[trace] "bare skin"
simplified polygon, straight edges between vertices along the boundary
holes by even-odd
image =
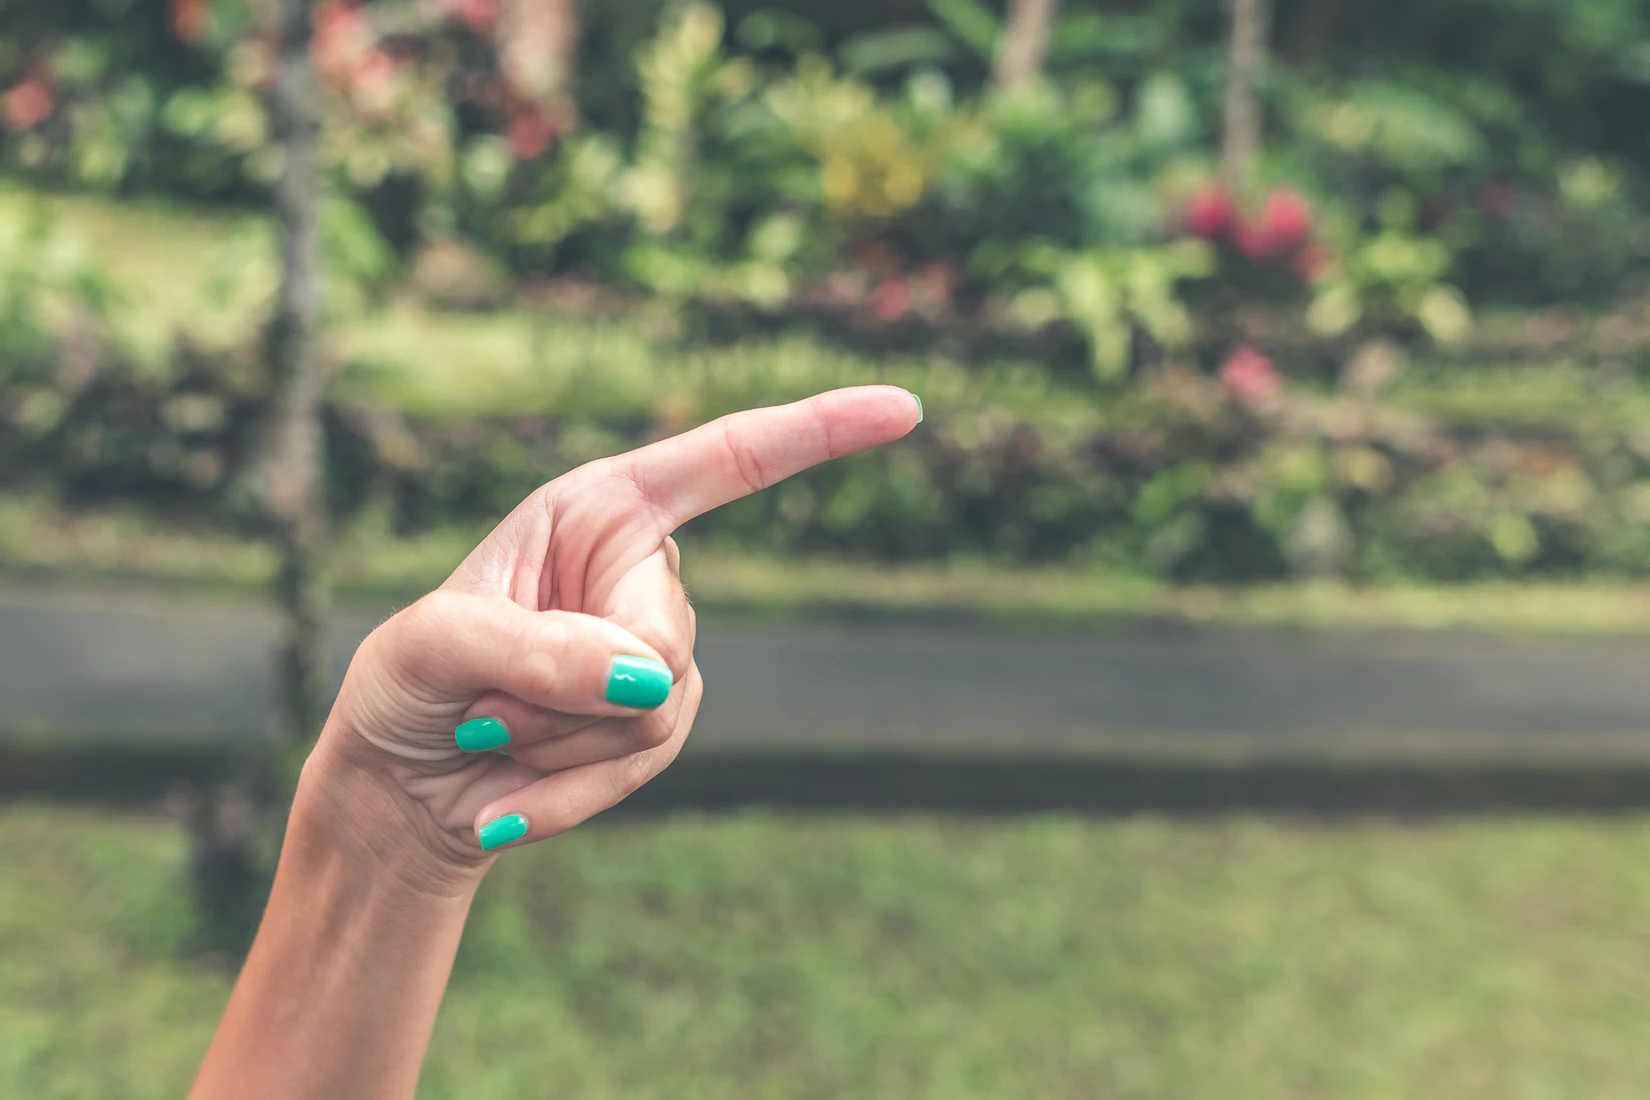
[[[262,925],[193,1089],[192,1100],[263,1100],[267,1098],[398,1098],[412,1095],[472,897],[497,853],[482,850],[477,831],[510,815],[521,815],[526,831],[509,848],[555,836],[622,800],[672,762],[691,728],[703,687],[694,659],[695,619],[681,583],[673,531],[687,520],[823,461],[900,438],[919,422],[919,406],[905,390],[878,386],[834,391],[791,405],[747,411],[629,453],[586,465],[540,488],[503,520],[440,588],[384,623],[361,646],[300,780],[273,889]],[[615,656],[641,657],[668,666],[674,684],[662,705],[644,711],[607,702],[606,687]],[[477,716],[499,718],[509,730],[508,755],[460,752],[454,727]]]

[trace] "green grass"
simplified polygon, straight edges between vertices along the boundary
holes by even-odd
[[[421,1096],[619,1098],[1143,1098],[1604,1098],[1640,1096],[1650,1067],[1647,915],[1650,911],[1650,819],[1499,819],[1441,824],[1031,819],[825,818],[749,813],[593,826],[503,859],[479,900],[432,1045]],[[148,818],[80,810],[13,807],[0,815],[0,1095],[56,1100],[181,1096],[228,991],[228,977],[180,951],[187,923],[176,889],[183,849],[174,830]]]
[[[945,564],[884,565],[838,560],[781,560],[705,549],[684,538],[683,574],[700,609],[777,619],[826,612],[958,617],[1026,626],[1111,627],[1131,622],[1162,621],[1203,626],[1258,626],[1284,629],[1479,630],[1502,632],[1624,635],[1650,632],[1650,582],[1569,582],[1488,581],[1458,585],[1394,584],[1365,588],[1337,582],[1284,583],[1243,587],[1173,586],[1081,568]],[[0,495],[0,583],[119,586],[134,583],[243,598],[261,598],[268,592],[276,558],[268,544],[215,531],[172,527],[126,510],[68,513],[38,499]],[[340,600],[408,601],[439,584],[482,535],[486,528],[441,530],[413,538],[395,538],[370,522],[340,533],[332,555],[332,572]]]

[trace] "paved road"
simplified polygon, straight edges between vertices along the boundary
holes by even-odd
[[[694,750],[977,754],[982,752],[1238,762],[1265,758],[1539,761],[1650,763],[1650,640],[1501,640],[1464,636],[1335,636],[1265,633],[1070,633],[1057,636],[913,625],[755,625],[707,621],[701,629],[700,660],[708,685]],[[0,590],[0,738],[38,743],[111,738],[189,743],[260,735],[273,715],[269,654],[276,627],[263,607],[152,595]],[[354,645],[385,612],[356,610],[339,614],[331,629],[339,673]]]

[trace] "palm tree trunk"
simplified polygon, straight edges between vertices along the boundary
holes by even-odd
[[[1035,78],[1040,74],[1047,49],[1052,25],[1058,10],[1059,0],[1010,0],[1006,21],[999,41],[993,66],[992,81],[994,87],[1001,91],[1011,90]]]
[[[321,310],[319,239],[319,180],[315,162],[316,84],[310,51],[313,0],[279,0],[279,56],[274,95],[275,118],[283,152],[283,170],[275,192],[282,278],[267,345],[270,384],[270,414],[262,472],[263,498],[281,558],[275,596],[283,618],[279,681],[285,738],[289,745],[305,745],[318,731],[325,699],[322,635],[326,591],[321,559],[326,526],[322,484],[323,458],[320,406],[325,378],[318,340]]]
[[[309,49],[313,0],[278,0],[278,57],[272,107],[283,156],[283,170],[275,191],[282,281],[266,335],[268,381],[266,429],[252,478],[280,556],[274,595],[283,619],[277,678],[282,717],[280,741],[242,758],[238,781],[209,793],[185,791],[182,800],[192,839],[191,877],[206,948],[239,952],[250,945],[301,760],[321,721],[325,698],[322,634],[326,595],[321,559],[325,529],[322,440],[319,415],[324,377],[317,342],[321,300],[318,228],[319,183],[315,165],[316,89]]]
[[[1258,91],[1266,63],[1269,14],[1269,0],[1233,0],[1224,132],[1220,172],[1222,181],[1230,194],[1242,195],[1250,186],[1254,163],[1260,147],[1262,122]]]

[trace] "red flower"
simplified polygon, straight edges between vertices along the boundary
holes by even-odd
[[[1313,225],[1310,209],[1305,199],[1297,192],[1290,190],[1278,190],[1269,195],[1261,213],[1260,229],[1277,255],[1291,253],[1305,245],[1311,236]]]
[[[210,27],[210,15],[206,0],[170,0],[170,20],[173,31],[181,41],[192,45],[197,44],[204,39]]]
[[[869,297],[870,306],[873,314],[877,319],[886,322],[896,321],[912,309],[913,303],[911,291],[905,280],[898,277],[892,277],[884,280],[875,287]]]
[[[500,8],[498,0],[444,0],[444,6],[473,32],[479,35],[489,35],[500,17]]]
[[[1235,217],[1231,236],[1235,246],[1242,254],[1252,260],[1259,261],[1274,256],[1273,246],[1270,238],[1261,227],[1239,216]]]
[[[381,95],[388,87],[394,76],[396,68],[395,62],[382,50],[375,48],[367,52],[355,62],[350,71],[351,79],[354,85],[362,91],[370,95]]]
[[[1208,187],[1195,194],[1187,205],[1185,216],[1186,229],[1192,236],[1207,240],[1215,240],[1225,237],[1233,230],[1236,212],[1233,202],[1225,190],[1217,185]]]
[[[6,94],[4,101],[4,116],[7,124],[14,129],[28,129],[43,121],[53,110],[55,99],[51,89],[45,80],[39,77],[30,77],[17,85]]]
[[[1272,396],[1281,391],[1283,382],[1269,358],[1247,346],[1241,346],[1230,353],[1219,369],[1219,377],[1232,395],[1243,401],[1257,401]]]
[[[506,135],[517,157],[524,160],[530,160],[543,154],[550,146],[557,134],[556,127],[539,112],[520,114],[510,122]]]
[[[1313,227],[1310,209],[1304,198],[1293,190],[1278,190],[1269,195],[1257,223],[1240,222],[1233,231],[1233,239],[1240,251],[1252,260],[1258,261],[1292,255],[1309,243]]]
[[[1308,241],[1313,229],[1312,215],[1307,201],[1298,193],[1291,190],[1282,190],[1271,193],[1262,211],[1262,228],[1281,249],[1290,250],[1300,247]]]
[[[354,69],[374,46],[377,37],[362,10],[352,3],[328,0],[315,10],[315,28],[311,48],[318,70],[334,85],[342,87],[355,79]]]

